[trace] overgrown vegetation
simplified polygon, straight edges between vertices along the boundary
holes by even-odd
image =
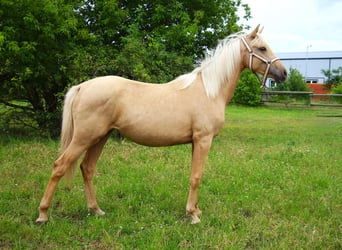
[[[45,225],[36,226],[37,208],[51,172],[52,163],[58,155],[58,141],[0,134],[0,166],[2,180],[0,186],[0,248],[5,249],[341,249],[342,192],[341,154],[342,142],[340,117],[329,117],[330,112],[341,113],[341,109],[287,109],[251,108],[230,106],[227,110],[226,123],[219,136],[215,139],[207,162],[199,191],[199,204],[203,211],[202,222],[197,225],[190,225],[190,221],[184,216],[189,182],[191,151],[191,145],[157,148],[148,148],[134,144],[126,140],[120,141],[109,140],[100,159],[94,180],[99,204],[106,212],[105,217],[97,217],[87,212],[82,178],[79,171],[70,187],[61,182],[52,203],[50,221]]]

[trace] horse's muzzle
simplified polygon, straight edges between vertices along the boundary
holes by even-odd
[[[277,69],[273,70],[271,68],[271,72],[270,72],[276,82],[280,83],[285,81],[287,77],[287,70],[285,69],[281,70]]]

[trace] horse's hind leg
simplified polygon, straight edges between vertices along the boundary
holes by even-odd
[[[59,181],[64,176],[66,172],[78,159],[83,152],[84,152],[85,148],[84,146],[78,145],[72,142],[68,147],[64,153],[55,161],[50,179],[45,192],[41,201],[39,208],[39,216],[35,223],[43,223],[48,221],[48,217],[47,212],[49,208],[55,191]]]
[[[84,181],[86,197],[87,199],[88,208],[98,215],[103,215],[105,214],[99,207],[96,200],[94,188],[93,183],[93,176],[95,171],[96,163],[100,156],[104,146],[110,134],[108,133],[107,135],[100,139],[100,141],[95,144],[88,149],[84,158],[81,164],[81,169]]]

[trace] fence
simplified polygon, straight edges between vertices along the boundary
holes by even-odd
[[[263,105],[272,104],[282,104],[287,106],[290,105],[296,105],[319,106],[342,107],[342,94],[314,94],[313,92],[301,91],[266,91],[261,93],[261,100]]]

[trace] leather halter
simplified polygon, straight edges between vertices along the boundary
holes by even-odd
[[[260,56],[253,51],[249,45],[245,37],[241,37],[241,38],[249,53],[249,68],[257,77],[261,84],[261,88],[265,88],[265,85],[267,77],[268,74],[272,63],[273,63],[278,60],[280,60],[280,58],[276,57],[274,59],[270,60],[268,60]],[[264,62],[267,66],[263,76],[262,81],[259,76],[252,68],[253,60],[253,56]]]

